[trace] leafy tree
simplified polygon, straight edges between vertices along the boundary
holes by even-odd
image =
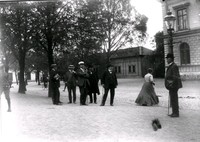
[[[138,40],[143,39],[144,36],[145,38],[147,17],[143,15],[141,15],[131,6],[130,1],[131,0],[112,0],[106,1],[108,0],[102,0],[103,4],[102,15],[104,20],[103,21],[103,29],[105,36],[105,40],[103,43],[103,48],[107,55],[107,62],[109,62],[110,57],[113,52],[110,51],[116,51],[121,48],[128,45],[129,44],[133,44],[134,42],[138,42]],[[137,40],[134,39],[139,39]]]
[[[40,84],[40,75],[39,75],[41,71],[44,72],[48,72],[48,62],[47,57],[44,51],[42,51],[42,48],[34,48],[34,50],[30,50],[27,55],[26,58],[26,62],[25,71],[26,73],[35,72],[36,74],[36,82],[37,82],[39,86]]]
[[[153,55],[154,65],[154,76],[157,77],[161,77],[163,78],[165,74],[165,66],[164,51],[164,37],[163,32],[158,32],[157,34],[156,32],[155,38],[156,46],[156,50],[155,50]]]
[[[73,22],[73,11],[72,2],[68,1],[65,1],[65,3],[61,2],[57,1],[59,2],[43,2],[35,3],[35,8],[31,11],[35,14],[33,15],[34,21],[34,30],[35,28],[34,35],[34,40],[37,44],[38,42],[38,47],[42,48],[46,54],[46,55],[48,59],[48,64],[49,70],[50,72],[51,66],[50,68],[51,64],[55,63],[56,58],[58,57],[60,53],[68,50],[68,46],[70,48],[71,43],[70,42],[71,36],[70,31],[72,30],[71,25],[72,20]],[[51,95],[51,80],[49,83],[49,98]]]
[[[18,61],[19,65],[20,72],[19,77],[19,88],[18,92],[21,93],[25,93],[26,89],[25,83],[24,80],[25,64],[25,60],[26,54],[31,48],[32,39],[31,41],[33,29],[31,25],[32,25],[31,15],[30,8],[31,10],[31,5],[26,4],[28,3],[22,3],[18,2],[16,3],[10,3],[9,5],[5,5],[3,8],[1,15],[1,20],[3,27],[3,31],[4,37],[6,37],[4,41],[4,46],[8,48],[14,56],[17,61]]]
[[[102,16],[100,12],[102,8],[101,5],[101,1],[99,0],[89,0],[83,1],[85,0],[80,0],[76,2],[76,20],[74,24],[75,30],[73,38],[75,45],[74,43],[75,49],[75,53],[77,56],[78,60],[82,60],[87,61],[89,56],[93,55],[97,53],[101,52],[101,47],[104,35],[101,30],[102,22]]]

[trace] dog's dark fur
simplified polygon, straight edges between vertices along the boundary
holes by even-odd
[[[156,129],[161,129],[162,127],[160,121],[158,119],[154,119],[153,121],[152,119],[152,126],[155,132],[156,131],[158,130]]]

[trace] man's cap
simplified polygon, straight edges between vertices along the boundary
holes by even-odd
[[[51,64],[51,67],[56,67],[58,65],[55,64]]]
[[[82,61],[81,61],[77,64],[82,65],[86,64]]]
[[[170,58],[174,59],[174,55],[172,53],[168,53],[166,57],[166,58]]]
[[[74,65],[69,65],[68,68],[71,68],[69,69],[74,68],[75,68]]]

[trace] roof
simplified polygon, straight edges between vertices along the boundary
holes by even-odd
[[[153,51],[149,49],[142,47],[133,47],[131,48],[121,49],[117,51],[114,53],[113,54],[111,57],[111,59],[122,58],[135,57],[143,55],[150,55]]]

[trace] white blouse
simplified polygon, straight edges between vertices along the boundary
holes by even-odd
[[[145,82],[153,82],[153,75],[149,73],[148,73],[144,76]]]

